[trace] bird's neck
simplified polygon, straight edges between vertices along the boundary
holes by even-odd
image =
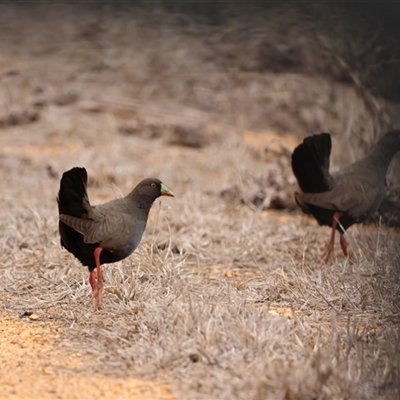
[[[386,172],[390,164],[392,159],[400,150],[400,148],[396,146],[385,146],[377,144],[369,156],[370,161],[375,165],[375,167],[379,169],[386,174]]]
[[[154,201],[145,196],[135,196],[135,195],[131,193],[126,196],[135,206],[140,213],[147,218],[148,215],[152,205]]]
[[[142,199],[138,203],[138,207],[146,216],[148,215],[151,208],[153,202],[146,201],[146,198]]]

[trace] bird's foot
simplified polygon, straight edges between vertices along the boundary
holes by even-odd
[[[93,307],[95,310],[95,311],[99,311],[102,310],[102,300],[100,294],[98,290],[97,289],[94,293],[93,291],[92,301]]]
[[[331,242],[329,242],[321,258],[326,264],[332,257],[334,248],[334,244]]]

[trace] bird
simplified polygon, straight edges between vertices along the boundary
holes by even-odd
[[[295,193],[295,201],[303,212],[311,214],[321,226],[328,226],[332,228],[330,241],[322,257],[327,262],[333,254],[336,229],[340,235],[340,243],[344,256],[348,255],[347,249],[348,245],[344,236],[347,229],[355,223],[360,223],[377,210],[385,195],[385,178],[390,163],[395,154],[400,151],[400,130],[391,130],[382,136],[375,145],[369,155],[331,174],[329,168],[332,141],[330,133],[322,133],[308,136],[294,149],[291,159],[292,169],[301,191]]]
[[[75,167],[63,173],[57,198],[59,215],[59,232],[61,239],[61,246],[71,253],[85,266],[89,268],[89,280],[92,290],[94,307],[98,310],[102,310],[102,298],[103,282],[101,265],[119,261],[131,255],[139,244],[145,229],[150,209],[155,200],[161,196],[169,196],[174,197],[173,193],[159,180],[155,178],[148,178],[143,180],[125,197],[112,200],[100,205],[91,205],[87,192],[88,175],[85,168]],[[97,269],[97,280],[93,271]]]

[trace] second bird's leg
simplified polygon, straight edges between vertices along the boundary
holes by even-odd
[[[332,256],[334,248],[335,233],[337,225],[341,216],[342,216],[343,212],[336,212],[333,214],[332,223],[332,228],[331,239],[326,249],[323,254],[322,258],[323,258],[326,263]],[[340,242],[341,244],[343,250],[342,238],[342,235],[341,236]],[[347,248],[347,243],[346,246]]]
[[[342,235],[341,233],[340,238],[340,244],[343,252],[346,257],[348,256],[348,252],[347,250],[348,244],[343,233]]]

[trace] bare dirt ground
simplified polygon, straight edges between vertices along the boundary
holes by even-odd
[[[294,180],[289,167],[289,153],[304,135],[320,130],[334,132],[333,167],[355,160],[364,150],[353,145],[355,132],[361,132],[365,140],[373,138],[373,119],[353,89],[315,76],[247,71],[225,67],[220,51],[222,33],[165,15],[149,14],[97,19],[92,14],[67,12],[63,7],[32,12],[5,6],[0,14],[0,177],[2,190],[0,208],[0,399],[117,399],[398,399],[400,388],[399,233],[381,226],[354,226],[347,232],[352,252],[348,260],[336,249],[335,260],[327,264],[319,260],[331,232],[297,211],[293,203]],[[176,198],[156,201],[141,245],[129,259],[105,267],[104,311],[92,311],[87,270],[58,244],[56,195],[62,172],[74,166],[85,166],[89,174],[89,197],[94,204],[127,194],[142,177],[159,177],[174,193]]]

